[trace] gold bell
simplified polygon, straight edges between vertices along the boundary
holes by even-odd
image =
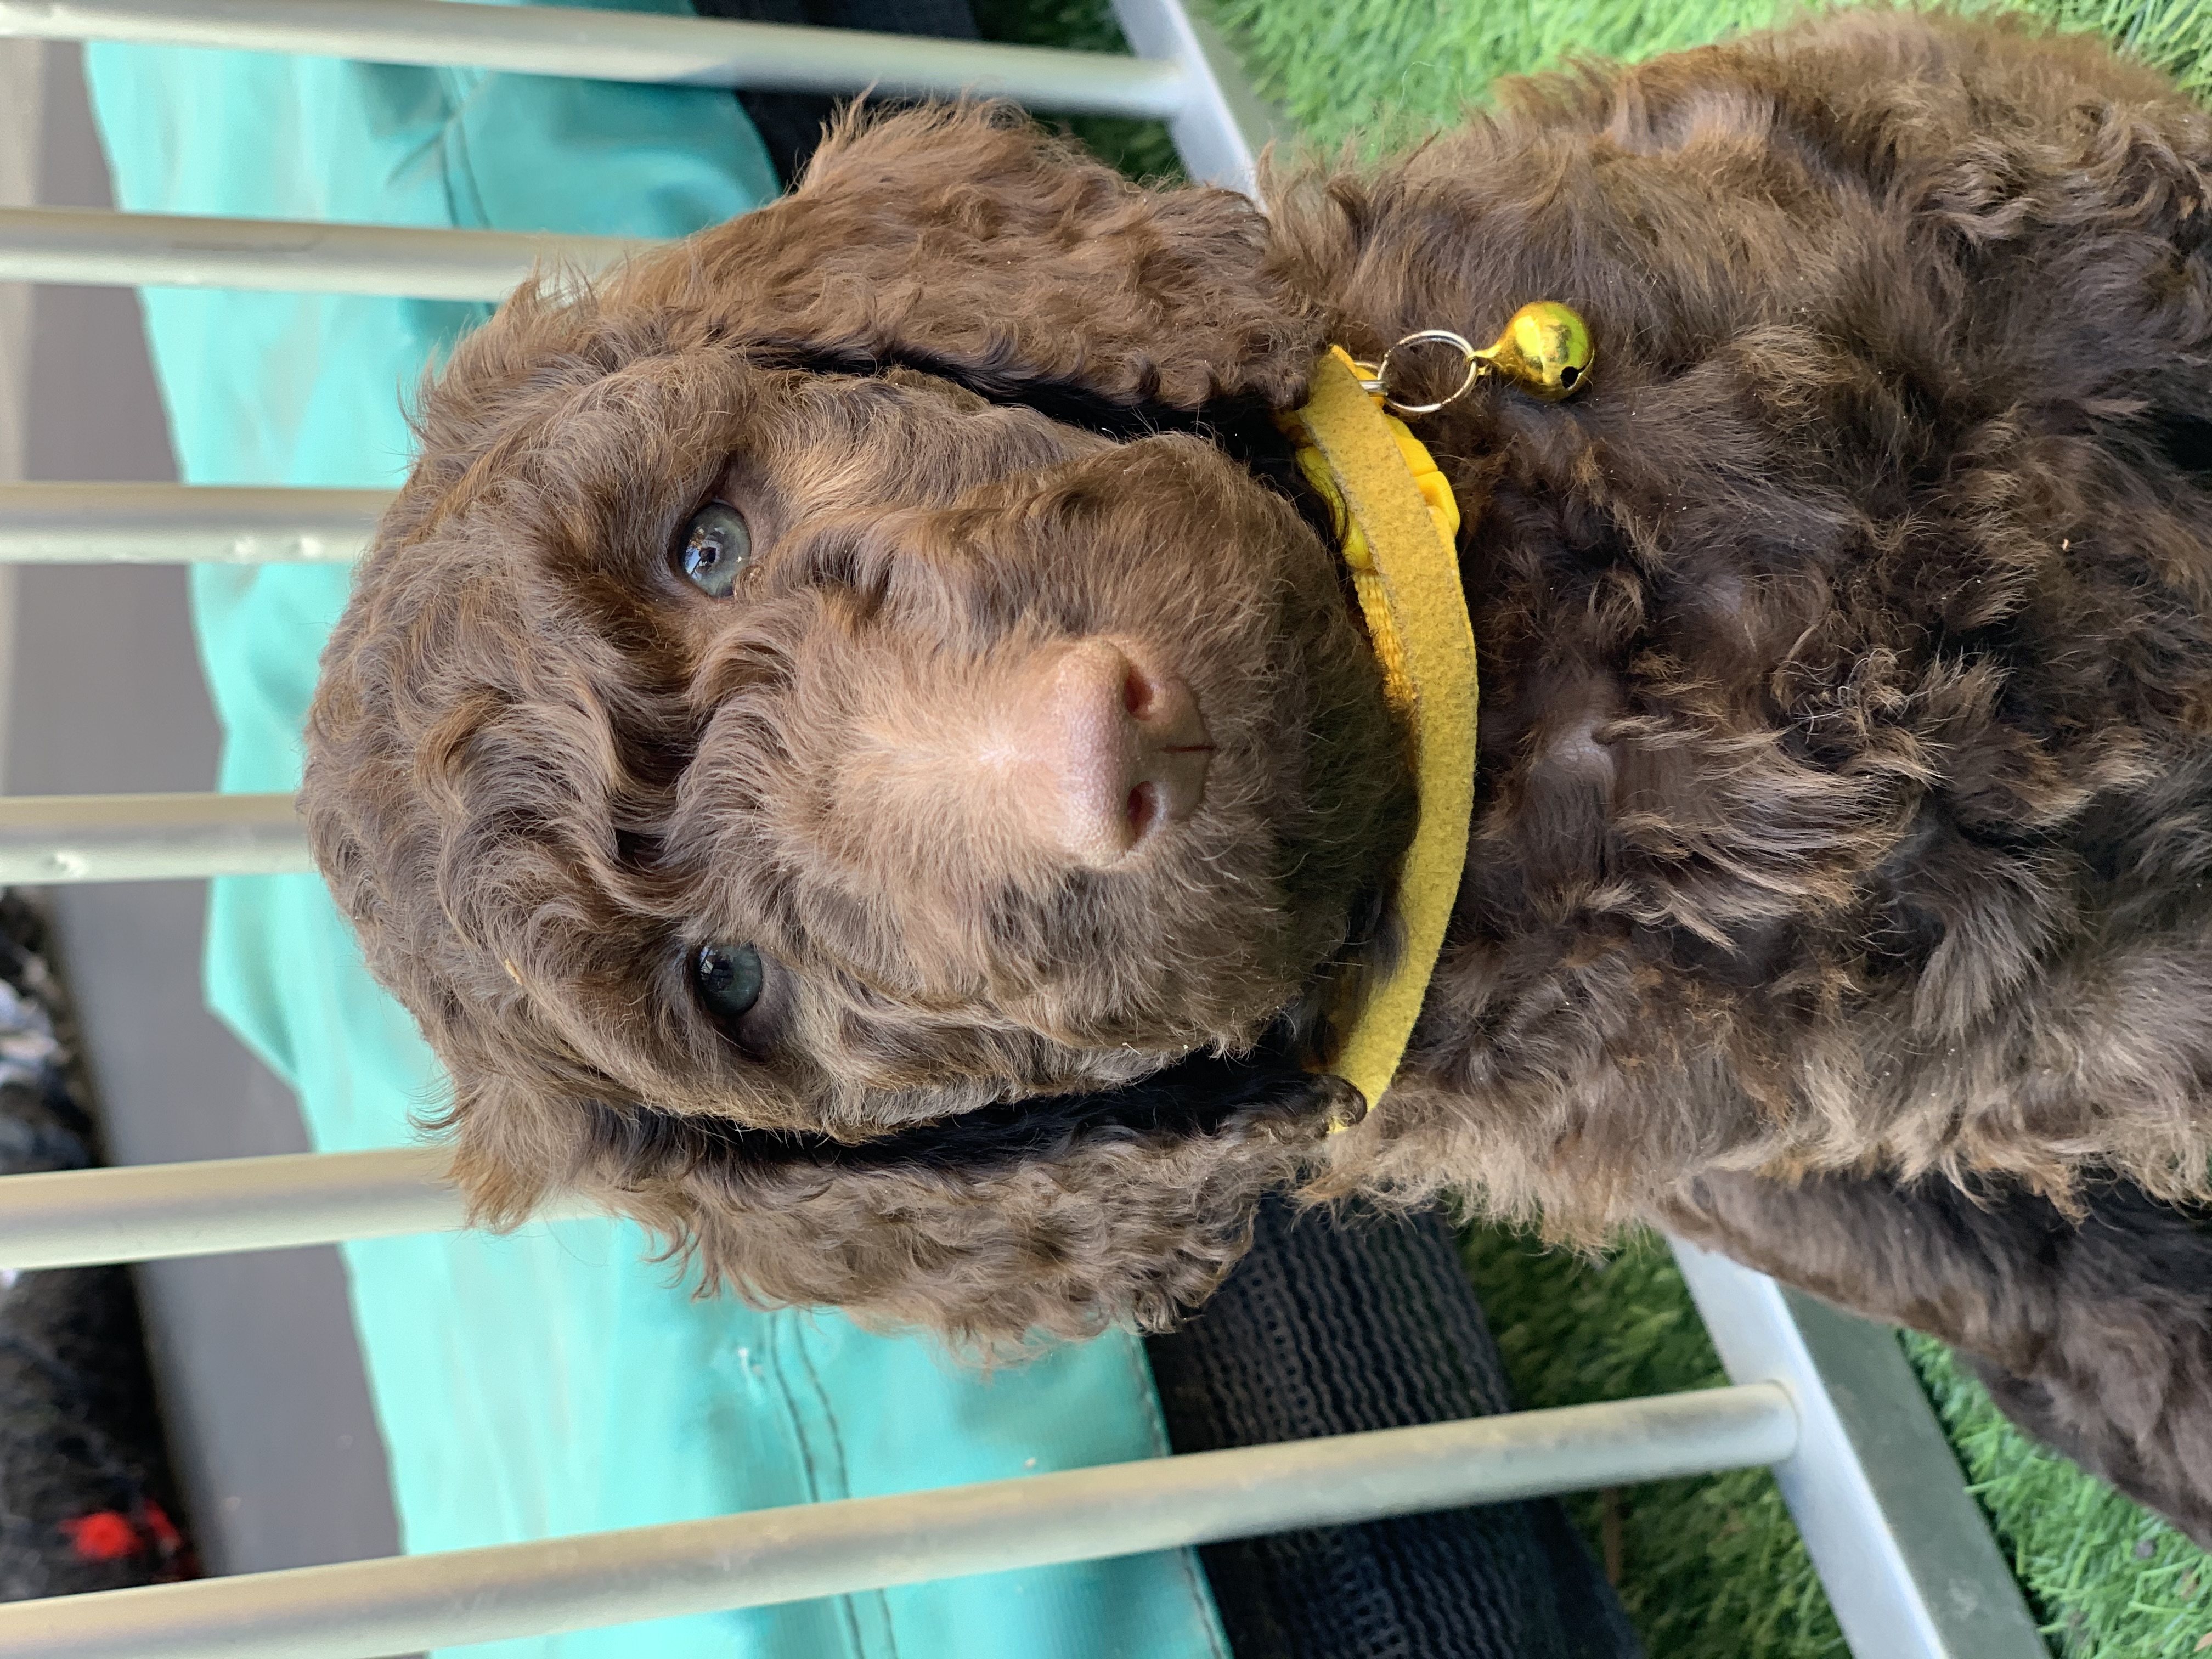
[[[1560,302],[1537,301],[1521,307],[1512,317],[1496,342],[1474,356],[1509,377],[1532,395],[1552,402],[1572,396],[1587,381],[1595,354],[1587,325],[1577,312]]]

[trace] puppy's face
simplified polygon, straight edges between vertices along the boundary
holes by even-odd
[[[414,1012],[453,1077],[463,1175],[495,1214],[562,1181],[595,1184],[678,1234],[727,1225],[735,1209],[826,1202],[899,1269],[841,1265],[795,1285],[754,1260],[731,1269],[757,1290],[915,1310],[890,1279],[918,1272],[917,1224],[958,1258],[976,1226],[938,1227],[912,1172],[923,1164],[967,1184],[958,1205],[987,1205],[1048,1116],[1061,1123],[1055,1206],[1071,1204],[1085,1147],[1149,1146],[1195,1182],[1226,1152],[1218,1102],[1176,1113],[1142,1081],[1195,1054],[1235,1054],[1322,1006],[1331,969],[1363,945],[1410,814],[1403,750],[1328,544],[1289,496],[1209,439],[1206,417],[1059,386],[1048,398],[971,391],[957,371],[826,372],[805,353],[731,337],[708,296],[637,298],[628,306],[522,300],[464,352],[431,398],[424,460],[380,535],[329,651],[313,723],[307,806],[319,857],[379,975]],[[1218,1273],[1258,1175],[1200,1206],[1188,1192],[1154,1194],[1177,1215],[1054,1294],[1090,1308],[1069,1318],[1024,1292],[1012,1322],[1081,1326],[1113,1313],[1200,1233]],[[1152,1127],[1014,1110],[1039,1097],[1115,1099],[1121,1091]],[[836,1147],[897,1147],[902,1175],[839,1164]],[[1318,1096],[1292,1088],[1291,1112],[1313,1127]],[[1265,430],[1265,397],[1243,396],[1243,424]],[[982,1329],[1010,1322],[962,1310],[943,1322]],[[963,1291],[965,1310],[994,1304],[987,1283]],[[440,422],[472,434],[441,450]],[[1045,1227],[1067,1255],[1068,1215]]]
[[[1014,1097],[1125,1083],[1195,1049],[1248,1047],[1347,942],[1403,813],[1399,749],[1328,548],[1291,503],[1201,438],[1172,434],[1121,441],[913,373],[858,377],[759,369],[735,352],[641,361],[541,422],[507,472],[416,541],[383,551],[331,661],[320,728],[374,739],[375,766],[348,781],[319,765],[318,799],[404,789],[402,840],[346,855],[405,854],[374,917],[470,1025],[501,1057],[556,1056],[546,1084],[740,1124],[855,1136]]]
[[[1354,901],[1374,884],[1393,744],[1328,551],[1291,506],[1204,441],[1175,434],[1120,442],[1021,408],[993,407],[939,380],[731,374],[717,401],[735,425],[701,471],[672,477],[634,550],[637,617],[668,637],[683,666],[690,750],[653,858],[681,891],[681,928],[649,943],[632,976],[652,975],[696,1035],[639,1092],[757,1122],[855,1133],[1008,1096],[1125,1082],[1195,1048],[1248,1046],[1346,939]],[[702,1052],[716,1054],[711,1097],[693,1088]]]
[[[623,389],[614,443],[597,410],[547,428],[516,491],[536,501],[453,526],[501,568],[523,634],[506,641],[550,695],[509,702],[473,738],[497,758],[469,776],[478,816],[562,821],[561,862],[579,873],[606,857],[605,900],[549,927],[545,905],[576,902],[575,879],[484,920],[521,990],[622,1092],[665,1108],[850,1136],[1016,1095],[1126,1082],[1196,1048],[1248,1046],[1346,939],[1354,901],[1373,884],[1389,792],[1391,738],[1328,550],[1292,507],[1206,441],[1176,434],[1120,441],[926,378],[763,374],[728,358],[642,364]],[[562,799],[576,774],[544,774],[527,757],[538,725],[568,727],[642,787],[579,817]],[[653,664],[652,692],[621,671],[622,653]],[[650,713],[632,726],[617,702],[645,694]]]

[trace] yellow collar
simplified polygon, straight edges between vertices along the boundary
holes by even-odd
[[[1324,1069],[1349,1081],[1370,1109],[1379,1102],[1398,1070],[1437,962],[1468,854],[1474,791],[1477,703],[1475,649],[1455,550],[1461,515],[1449,486],[1423,446],[1368,388],[1358,367],[1341,348],[1333,348],[1316,368],[1308,403],[1284,420],[1285,430],[1301,442],[1296,458],[1308,481],[1339,507],[1346,528],[1342,551],[1384,674],[1387,696],[1411,726],[1419,804],[1415,832],[1401,868],[1396,902],[1404,933],[1397,963],[1369,988],[1356,1019]]]

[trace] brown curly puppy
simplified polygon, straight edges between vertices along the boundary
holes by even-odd
[[[1404,158],[1279,180],[1266,211],[1216,190],[1139,191],[999,111],[913,112],[837,133],[791,198],[638,262],[582,298],[528,288],[459,349],[422,404],[422,456],[362,570],[313,712],[307,804],[319,857],[377,970],[450,1067],[459,1175],[494,1221],[575,1185],[668,1232],[749,1294],[926,1323],[986,1343],[1169,1318],[1217,1282],[1271,1185],[1425,1197],[1445,1188],[1578,1238],[1653,1217],[1851,1304],[1929,1328],[1978,1355],[2021,1418],[2212,1539],[2212,1248],[2183,1205],[2205,1195],[2212,1110],[2212,123],[2159,80],[2077,39],[1865,13],[1648,64],[1509,83],[1491,113]],[[1495,384],[1418,425],[1468,508],[1461,560],[1482,659],[1477,818],[1452,932],[1398,1085],[1352,1133],[1323,1139],[1358,1103],[1304,1065],[1329,1044],[1333,988],[1391,945],[1389,879],[1410,830],[1409,772],[1334,545],[1272,426],[1330,341],[1364,356],[1427,326],[1485,337],[1531,298],[1581,309],[1601,352],[1586,397],[1551,406]]]

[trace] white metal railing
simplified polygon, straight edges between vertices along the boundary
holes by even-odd
[[[465,1203],[444,1177],[447,1157],[433,1148],[418,1146],[355,1152],[298,1154],[58,1171],[7,1177],[0,1185],[0,1270],[18,1271],[282,1249],[459,1229],[465,1224]],[[600,1212],[596,1207],[571,1201],[548,1206],[535,1219],[552,1220]]]
[[[1115,1532],[1163,1493],[1178,1517],[1192,1470],[1144,1463],[1107,1472],[1119,1515],[1066,1521],[1046,1556],[994,1553],[1004,1533],[961,1534],[963,1492],[915,1495],[921,1513],[824,1505],[532,1544],[0,1607],[0,1655],[149,1659],[209,1655],[337,1659],[732,1607],[1292,1527],[1772,1462],[1850,1644],[1859,1659],[2042,1659],[2039,1637],[1892,1334],[1678,1240],[1674,1249],[1735,1382],[1780,1385],[1802,1426],[1793,1441],[1765,1455],[1711,1455],[1670,1413],[1701,1395],[1438,1426],[1428,1453],[1437,1484],[1415,1488],[1367,1455],[1383,1449],[1374,1435],[1301,1443],[1329,1474],[1296,1503],[1375,1502],[1355,1510],[1229,1505],[1212,1532]],[[52,1267],[295,1246],[457,1227],[464,1211],[434,1149],[418,1147],[21,1176],[0,1179],[0,1268]],[[533,1223],[598,1213],[571,1194],[540,1207]],[[1004,1482],[1054,1514],[1064,1490]],[[886,1555],[879,1516],[915,1529]],[[1085,1492],[1079,1474],[1048,1478]]]
[[[608,79],[920,95],[1001,94],[1041,108],[1163,117],[1192,177],[1249,191],[1258,155],[1278,129],[1273,112],[1253,94],[1216,33],[1174,0],[1114,0],[1137,58],[785,26],[556,7],[489,7],[458,0],[0,0],[0,35],[326,52],[386,62],[495,68]],[[618,239],[21,209],[0,211],[0,280],[363,293],[467,300],[497,300],[537,264],[592,272],[643,244]]]
[[[959,1576],[1184,1547],[1230,1538],[1775,1462],[1796,1449],[1798,1421],[1788,1391],[1770,1382],[1109,1465],[895,1496],[853,1498],[622,1531],[93,1594],[0,1607],[0,1655],[34,1659],[361,1659],[615,1623],[758,1606]]]
[[[871,88],[885,97],[949,97],[968,93],[1001,96],[1047,111],[1164,118],[1182,113],[1192,96],[1186,71],[1173,61],[974,41],[634,12],[549,6],[496,8],[446,0],[0,0],[0,35],[211,47],[626,82],[838,94]]]
[[[1175,0],[1115,0],[1115,13],[1137,57],[720,20],[555,7],[489,7],[449,0],[0,0],[0,35],[313,53],[380,62],[753,89],[908,96],[1000,95],[1044,111],[1163,118],[1192,177],[1249,190],[1257,154],[1278,127],[1273,112],[1255,95],[1215,32]]]
[[[1737,1388],[1218,1453],[482,1549],[0,1606],[0,1659],[347,1659],[775,1601],[1752,1464],[1773,1463],[1859,1659],[2040,1659],[2041,1644],[1892,1339],[1721,1260],[1675,1247]],[[641,14],[411,0],[0,0],[0,36],[137,41],[680,84],[904,95],[1000,94],[1042,109],[1164,118],[1192,177],[1247,189],[1273,122],[1211,30],[1176,0],[1115,0],[1136,58]],[[455,1227],[465,1218],[440,1152],[422,1147],[0,1177],[0,1267],[27,1268],[279,1248]],[[642,244],[604,239],[23,210],[0,212],[0,280],[163,284],[496,300],[532,268],[597,271]],[[0,562],[342,561],[356,556],[388,497],[380,492],[44,484],[0,489]],[[304,836],[289,796],[176,795],[0,799],[0,884],[192,878],[307,870]],[[573,1194],[549,1202],[540,1220],[594,1212]]]
[[[595,273],[653,242],[646,240],[453,229],[420,229],[313,222],[204,217],[27,206],[0,210],[0,281],[339,293],[467,301],[498,301],[537,268]]]
[[[357,557],[392,495],[388,491],[136,483],[0,483],[0,564],[99,562],[161,563],[342,562]]]
[[[168,793],[131,795],[0,797],[0,885],[42,885],[89,881],[111,882],[294,873],[313,869],[293,797],[288,794]]]

